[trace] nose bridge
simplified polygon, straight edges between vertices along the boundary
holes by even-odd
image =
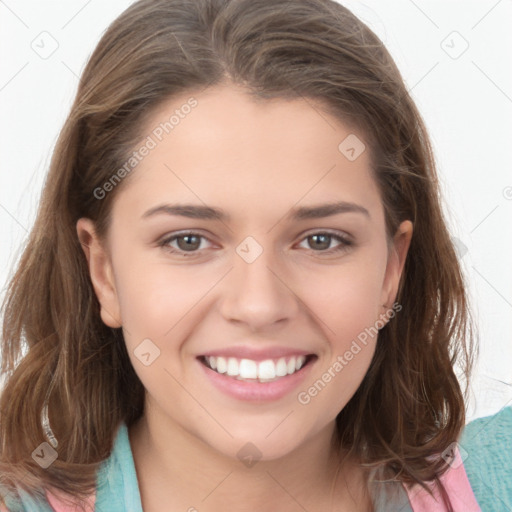
[[[270,247],[265,247],[252,236],[248,236],[237,246],[234,261],[234,266],[225,289],[222,306],[222,313],[226,320],[237,321],[250,324],[252,328],[256,328],[275,323],[280,320],[290,318],[297,313],[298,306],[296,297],[290,289],[291,285],[287,283],[279,271],[280,263],[275,256],[275,251]]]

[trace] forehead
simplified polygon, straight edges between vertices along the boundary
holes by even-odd
[[[380,207],[379,194],[370,169],[370,152],[361,133],[356,133],[310,98],[256,100],[241,88],[224,84],[194,93],[189,92],[166,101],[153,111],[141,129],[141,145],[151,140],[151,148],[140,161],[131,175],[121,196],[130,197],[131,208],[139,211],[173,199],[219,206],[226,210],[235,209],[240,216],[268,213],[269,220],[285,206],[314,204],[344,200],[361,203],[369,210]]]

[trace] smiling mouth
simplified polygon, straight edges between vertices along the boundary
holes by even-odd
[[[311,363],[317,356],[313,354],[292,356],[258,361],[244,358],[240,359],[232,357],[202,356],[198,358],[202,364],[219,374],[238,380],[250,382],[258,382],[263,383],[276,381],[283,378],[301,371],[305,366]]]

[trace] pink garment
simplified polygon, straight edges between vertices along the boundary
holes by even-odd
[[[63,503],[55,491],[53,492],[47,491],[46,493],[48,502],[55,511],[56,512],[77,512],[81,510],[74,506],[66,505],[68,504]],[[96,493],[94,492],[88,497],[87,502],[87,511],[94,512],[95,508]]]
[[[77,512],[82,509],[79,509],[75,506],[71,506],[65,503],[63,498],[67,498],[69,500],[73,500],[73,497],[71,496],[64,495],[55,490],[54,492],[46,491],[47,501],[55,512]],[[94,491],[87,499],[87,512],[94,512],[95,508],[96,493]],[[0,505],[0,512],[10,512],[4,505]]]
[[[450,468],[440,478],[446,490],[451,502],[454,512],[481,512],[481,509],[477,502],[466,473],[458,449],[455,452],[455,457]],[[414,512],[448,512],[448,508],[444,504],[439,490],[432,483],[428,486],[433,490],[434,498],[429,495],[423,488],[415,489],[408,489],[404,486],[409,498],[410,504]]]

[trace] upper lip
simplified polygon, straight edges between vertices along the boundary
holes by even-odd
[[[314,353],[310,351],[297,349],[296,348],[279,346],[261,347],[237,346],[232,346],[222,349],[211,350],[200,355],[202,356],[225,357],[231,357],[239,359],[248,359],[258,361],[262,361],[268,359],[277,359],[283,357],[299,356],[303,355],[306,356]]]

